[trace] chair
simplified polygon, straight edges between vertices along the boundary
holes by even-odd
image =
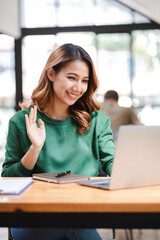
[[[116,240],[116,229],[112,229],[113,236],[113,240]]]
[[[13,236],[12,236],[10,228],[8,228],[8,240],[14,240]],[[113,239],[111,240],[116,240],[116,231],[117,230],[113,229]],[[66,237],[62,238],[58,240],[70,240]],[[108,240],[109,240],[109,239],[108,238]]]
[[[10,228],[8,228],[8,240],[14,240],[12,236]]]
[[[13,236],[12,236],[10,228],[8,228],[8,240],[14,240]],[[66,237],[62,238],[58,240],[70,240]]]

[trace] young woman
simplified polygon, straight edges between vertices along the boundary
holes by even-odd
[[[98,81],[93,63],[87,52],[82,48],[76,45],[70,44],[64,44],[52,52],[45,66],[39,81],[37,88],[33,91],[31,104],[28,106],[24,103],[21,104],[22,110],[17,113],[10,119],[6,148],[6,157],[2,171],[2,176],[11,177],[21,177],[32,176],[33,173],[46,172],[53,172],[69,170],[73,173],[94,176],[98,175],[100,161],[105,172],[110,176],[115,149],[113,137],[110,127],[110,120],[104,114],[99,111],[100,107],[94,98],[94,94],[98,86]],[[44,229],[40,231],[49,231],[46,239],[59,239],[61,237],[68,236],[70,240],[76,239],[83,240],[87,239],[98,240],[100,238],[96,230],[83,229],[79,230],[66,230]],[[32,234],[36,229],[11,229],[15,239],[33,239],[31,238],[25,238],[28,234]],[[45,239],[40,237],[36,239]],[[39,231],[37,230],[36,237]]]

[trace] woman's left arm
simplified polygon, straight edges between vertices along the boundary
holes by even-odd
[[[98,141],[99,147],[100,160],[101,160],[103,170],[110,176],[112,168],[113,160],[115,152],[115,145],[113,137],[113,135],[112,131],[110,127],[110,119],[106,117],[105,119],[106,119],[102,126],[101,131],[99,135]]]

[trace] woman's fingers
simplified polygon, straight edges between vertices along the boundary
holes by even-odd
[[[37,106],[35,104],[33,111],[33,122],[35,123],[37,119]]]
[[[45,129],[44,122],[40,119],[38,120],[39,124],[39,128],[35,122],[34,123],[30,123],[33,122],[33,118],[35,118],[36,114],[35,115],[36,109],[34,113],[34,110],[31,110],[31,112],[29,116],[29,118],[27,114],[25,114],[26,124],[26,126],[27,134],[32,144],[33,144],[38,147],[39,147],[43,146],[45,139],[46,135],[45,133]]]
[[[35,123],[37,118],[37,106],[34,106],[34,108],[31,108],[29,116],[29,121],[30,125]]]
[[[29,120],[30,126],[33,122],[33,108],[31,108],[29,116]]]
[[[25,114],[26,125],[26,129],[29,130],[30,125],[28,116],[29,115]]]
[[[38,107],[34,106],[34,110],[32,107],[30,111],[29,118],[27,114],[25,114],[26,123],[26,127],[28,133],[30,129],[34,127],[34,129],[38,129],[38,127],[36,123],[35,125],[37,118],[37,108]],[[45,130],[44,122],[40,119],[38,119],[40,129],[43,130]]]

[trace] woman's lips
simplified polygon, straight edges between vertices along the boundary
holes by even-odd
[[[80,94],[77,94],[66,91],[68,96],[72,99],[76,99],[79,95]]]

